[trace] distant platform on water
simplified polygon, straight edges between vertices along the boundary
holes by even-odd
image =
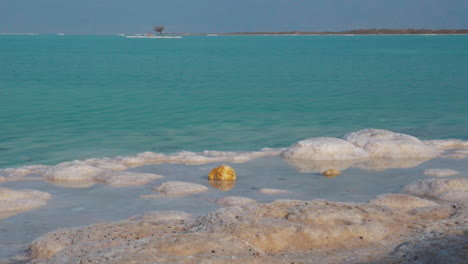
[[[127,38],[143,38],[160,39],[179,39],[183,37],[181,36],[156,36],[150,35],[152,36],[144,35],[132,35],[128,36],[124,36]]]

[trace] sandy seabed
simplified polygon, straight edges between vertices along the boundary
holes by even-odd
[[[106,158],[67,162],[52,166],[39,165],[0,170],[0,263],[464,263],[468,258],[468,179],[467,168],[468,142],[460,140],[440,140],[422,141],[411,136],[378,129],[367,129],[348,134],[342,138],[314,138],[298,142],[285,149],[265,149],[255,152],[230,152],[208,151],[201,153],[183,152],[170,155],[146,152],[133,157]],[[208,182],[207,175],[211,169],[223,163],[230,164],[237,171],[238,179],[232,182]],[[331,178],[322,176],[321,172],[331,168],[343,171],[341,175]]]

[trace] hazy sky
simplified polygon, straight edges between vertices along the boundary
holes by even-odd
[[[468,0],[0,0],[0,32],[21,32],[90,34],[139,33],[151,31],[154,25],[165,24],[167,32],[226,32],[249,31],[334,31],[369,28],[428,28],[437,29],[448,28],[455,29],[468,28]]]

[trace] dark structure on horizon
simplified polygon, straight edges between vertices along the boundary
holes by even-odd
[[[162,33],[162,31],[166,28],[163,26],[155,26],[153,29],[154,31],[159,32],[160,35],[163,36]]]

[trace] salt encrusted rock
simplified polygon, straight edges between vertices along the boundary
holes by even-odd
[[[128,169],[128,167],[121,163],[120,160],[113,158],[115,159],[109,158],[95,158],[91,159],[88,159],[82,162],[88,165],[96,167],[101,169],[115,171],[122,171]]]
[[[281,153],[281,156],[286,159],[315,160],[350,160],[364,158],[368,156],[366,152],[350,143],[341,139],[325,137],[319,137],[317,138],[313,138],[300,141],[294,144]]]
[[[424,171],[424,175],[432,177],[446,177],[455,175],[459,174],[459,172],[454,170],[448,169],[425,169]]]
[[[227,191],[235,187],[236,181],[223,181],[213,180],[209,180],[209,184],[214,188],[224,191]]]
[[[223,197],[216,200],[216,203],[220,205],[227,206],[233,206],[249,204],[256,203],[256,201],[252,199],[244,197],[234,196],[226,196],[228,197]]]
[[[128,219],[130,221],[155,221],[166,220],[164,221],[171,220],[185,220],[190,219],[191,215],[187,213],[178,211],[151,211],[140,215],[133,216]]]
[[[321,174],[323,175],[330,178],[335,177],[343,173],[339,171],[334,169],[328,169]]]
[[[257,158],[262,157],[279,155],[282,149],[275,149],[265,148],[259,151],[247,152],[233,152],[211,151],[206,151],[199,153],[184,151],[168,155],[160,153],[144,152],[132,157],[118,157],[119,162],[125,166],[134,167],[147,164],[164,163],[189,164],[202,164],[214,162],[245,162]]]
[[[29,165],[31,166],[26,166],[18,168],[9,168],[0,170],[0,174],[2,174],[8,177],[9,178],[23,177],[29,175],[42,175],[43,172],[48,168],[50,168],[50,166],[42,165]]]
[[[425,196],[435,198],[442,200],[458,202],[464,202],[468,201],[468,178],[456,178],[454,179],[434,179],[422,180],[408,185],[404,187],[405,192],[413,195],[420,196]]]
[[[199,184],[184,182],[172,181],[168,181],[154,188],[154,190],[162,194],[162,195],[171,196],[183,196],[188,195],[195,194],[207,191],[208,189],[207,187]]]
[[[149,173],[142,173],[123,171],[125,172],[111,172],[100,174],[94,177],[94,180],[113,186],[122,186],[139,185],[148,184],[153,180],[163,178],[163,176],[155,174]]]
[[[47,168],[44,172],[43,176],[51,181],[86,181],[93,180],[93,177],[105,172],[105,170],[92,166],[83,163],[71,162],[67,162],[51,167]]]
[[[438,206],[438,204],[432,201],[413,196],[402,194],[385,194],[378,196],[374,199],[369,202],[372,204],[383,206],[396,210],[404,211],[408,211],[416,208],[427,207]]]
[[[365,129],[345,135],[344,139],[359,148],[363,149],[372,157],[392,158],[393,159],[404,158],[435,157],[441,153],[433,147],[427,145],[415,137],[409,135],[378,129]]]
[[[30,250],[31,263],[37,264],[74,263],[115,264],[146,263],[214,263],[254,264],[306,263],[375,263],[385,258],[385,263],[406,263],[398,254],[396,259],[393,253],[406,247],[406,242],[422,232],[427,227],[427,233],[443,236],[449,231],[456,235],[466,232],[466,226],[462,218],[466,211],[463,206],[447,206],[453,210],[451,214],[434,214],[423,211],[421,218],[418,209],[424,210],[438,207],[419,207],[407,213],[399,210],[391,210],[384,207],[365,203],[339,203],[320,200],[308,201],[291,201],[284,200],[265,204],[251,204],[224,208],[207,215],[195,219],[161,218],[156,217],[147,219],[141,217],[115,223],[97,224],[85,227],[62,229],[41,236],[32,243]],[[400,256],[405,258],[410,252],[406,251]],[[458,240],[457,245],[464,245],[463,240]],[[437,250],[444,250],[443,242]],[[423,241],[432,241],[426,237]],[[463,231],[453,233],[453,230]]]
[[[424,140],[423,142],[427,145],[431,146],[435,148],[443,150],[450,149],[459,149],[468,148],[468,141],[464,140],[454,139],[446,139],[444,140]]]
[[[0,188],[0,219],[13,215],[20,212],[30,210],[39,207],[44,206],[51,197],[49,193],[33,190],[13,190],[5,188]]]
[[[263,194],[280,194],[289,193],[289,191],[288,190],[278,189],[265,188],[261,188],[260,190],[259,188],[259,192]]]
[[[209,173],[208,178],[210,180],[229,181],[237,180],[236,179],[236,174],[233,168],[227,165],[222,165],[216,168],[215,168]]]

